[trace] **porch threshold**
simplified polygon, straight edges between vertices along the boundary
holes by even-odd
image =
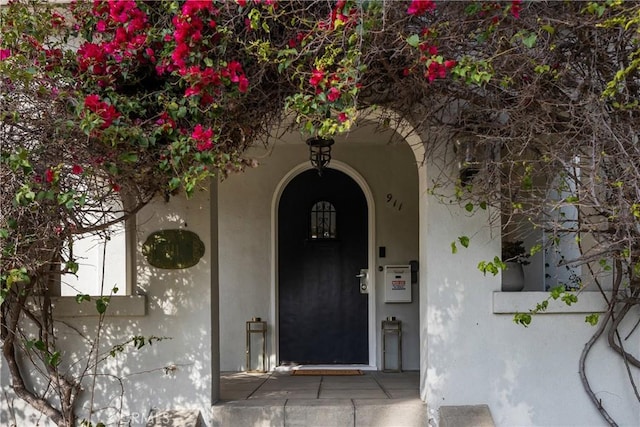
[[[320,364],[318,365],[282,365],[275,368],[275,372],[289,372],[295,370],[351,370],[358,369],[364,371],[377,371],[377,367],[375,366],[360,364],[334,365],[330,364]]]
[[[274,372],[263,374],[235,373],[222,373],[221,378],[221,401],[212,407],[212,426],[323,426],[340,426],[417,427],[428,426],[426,406],[419,397],[419,372],[385,373],[377,371],[367,371],[361,376],[293,376],[288,372]]]

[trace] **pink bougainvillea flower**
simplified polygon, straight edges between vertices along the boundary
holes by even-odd
[[[65,20],[64,16],[56,12],[53,12],[51,20],[51,24],[53,28],[59,28],[64,24]]]
[[[446,78],[446,66],[434,61],[429,64],[427,71],[425,72],[425,76],[429,82],[433,82],[437,78]]]
[[[238,90],[242,93],[246,93],[248,89],[249,83],[248,79],[243,75],[241,76],[240,76],[238,84]]]
[[[339,89],[335,87],[331,87],[328,92],[327,95],[327,99],[332,102],[333,102],[339,99],[341,95],[340,91]]]
[[[517,19],[519,18],[520,11],[521,9],[521,5],[522,1],[520,0],[512,0],[511,11],[512,16]]]
[[[190,87],[185,90],[185,97],[196,96],[200,94],[201,90],[202,89],[198,86],[194,86],[196,87]]]
[[[434,0],[412,0],[410,5],[408,9],[407,8],[407,13],[411,15],[421,15],[428,11],[433,11],[436,7]]]
[[[82,174],[83,172],[83,168],[81,165],[75,164],[74,164],[72,168],[72,173],[78,175]]]
[[[120,114],[113,105],[108,104],[105,102],[101,101],[99,96],[95,94],[90,94],[85,97],[85,107],[90,111],[98,115],[103,121],[101,128],[104,129],[108,127],[112,124],[114,120],[121,116]]]
[[[99,106],[101,102],[100,99],[99,95],[95,94],[91,94],[85,97],[85,107],[95,112],[95,111]]]
[[[0,60],[3,60],[8,58],[11,56],[11,52],[10,49],[0,49]]]
[[[447,68],[451,68],[453,67],[458,63],[454,60],[447,60],[445,61],[444,62],[444,66]]]
[[[112,183],[111,186],[112,190],[115,192],[119,192],[121,190],[121,186],[120,185],[116,183]]]
[[[194,130],[190,136],[196,141],[196,149],[199,151],[204,151],[208,150],[213,147],[213,143],[212,139],[213,135],[213,130],[210,128],[204,129],[201,124],[195,126]]]
[[[338,114],[338,120],[342,123],[346,122],[348,119],[348,117],[346,113],[342,112]]]
[[[50,168],[45,171],[45,181],[48,183],[52,183],[54,180],[55,176],[54,171]]]
[[[310,79],[309,78],[309,83],[313,86],[317,86],[324,78],[324,72],[320,69],[315,68],[312,72],[312,75]]]

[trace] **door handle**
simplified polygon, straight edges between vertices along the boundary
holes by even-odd
[[[368,294],[368,269],[361,269],[359,274],[355,275],[357,276],[355,277],[359,279],[359,285],[360,293],[363,294]]]

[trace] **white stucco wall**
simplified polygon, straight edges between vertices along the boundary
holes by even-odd
[[[532,307],[540,293],[514,293],[507,298],[500,294],[500,277],[484,276],[476,269],[477,263],[500,253],[500,232],[487,226],[489,212],[472,215],[454,204],[443,203],[428,193],[430,180],[442,168],[431,163],[416,169],[414,156],[406,143],[370,144],[372,135],[363,133],[335,143],[334,158],[356,170],[366,181],[375,200],[375,254],[379,246],[387,247],[387,257],[370,266],[376,273],[376,360],[380,364],[380,320],[393,315],[404,321],[404,369],[421,369],[421,395],[428,405],[429,415],[436,423],[440,406],[488,404],[497,426],[602,426],[604,421],[588,399],[578,377],[578,361],[582,348],[595,329],[584,322],[584,313],[558,313],[539,316],[528,329],[514,324],[506,306]],[[220,183],[219,198],[201,192],[189,201],[176,197],[168,205],[160,199],[138,214],[137,237],[140,244],[153,230],[183,228],[196,232],[205,244],[205,255],[195,267],[183,270],[162,270],[150,267],[142,256],[137,257],[139,292],[147,296],[147,314],[139,317],[108,317],[110,333],[100,339],[104,350],[135,335],[167,336],[172,339],[126,353],[102,365],[103,372],[123,378],[123,393],[114,377],[99,377],[96,404],[101,420],[115,422],[115,409],[122,395],[123,416],[131,416],[134,426],[143,425],[151,409],[199,408],[206,419],[217,383],[214,317],[217,305],[215,286],[217,276],[216,249],[220,251],[220,354],[222,370],[243,370],[245,345],[244,322],[254,316],[270,320],[268,347],[273,368],[275,356],[272,232],[274,192],[283,176],[307,159],[307,150],[299,136],[290,135],[260,159],[262,166]],[[598,344],[588,359],[587,370],[596,393],[622,426],[640,426],[640,411],[621,363],[603,343]],[[413,304],[384,304],[380,265],[404,263],[420,257],[420,284],[413,286]],[[0,362],[3,397],[0,401],[0,425],[9,425],[13,413],[19,420],[18,425],[33,425],[40,419],[10,393],[5,364]],[[95,317],[65,318],[70,327],[59,324],[66,350],[63,363],[80,360],[79,332],[90,335],[97,325]],[[471,246],[452,255],[449,244],[463,234],[471,237]],[[404,204],[400,212],[387,202],[387,193]],[[626,342],[628,349],[640,351],[640,341]],[[216,226],[220,228],[219,248],[215,245]],[[216,201],[220,206],[218,222],[214,215]],[[635,381],[640,383],[640,375],[634,370]],[[389,136],[377,135],[385,143]],[[114,264],[108,268],[125,268]]]
[[[260,160],[260,167],[229,178],[220,184],[219,198],[220,264],[221,369],[229,371],[243,370],[245,363],[245,322],[253,317],[268,319],[268,350],[271,369],[276,365],[276,306],[274,277],[273,231],[272,226],[274,219],[272,205],[279,184],[285,175],[302,163],[308,162],[308,148],[299,134],[289,134],[269,149],[253,151],[253,155]],[[394,316],[403,321],[403,368],[409,370],[419,369],[418,284],[413,285],[413,302],[409,304],[384,304],[383,273],[378,271],[379,265],[406,264],[411,260],[418,260],[418,188],[416,160],[409,146],[397,138],[391,140],[392,133],[388,132],[376,134],[372,126],[366,126],[337,141],[332,150],[332,158],[347,165],[363,177],[371,191],[375,208],[375,240],[373,248],[375,252],[375,265],[369,266],[371,275],[375,275],[375,324],[376,348],[374,357],[379,367],[381,362],[380,321],[388,316]],[[386,258],[378,258],[378,246],[386,246]]]
[[[482,211],[470,216],[462,207],[441,202],[424,191],[434,172],[442,168],[429,163],[426,167],[426,179],[421,184],[421,220],[424,227],[421,236],[421,263],[427,267],[421,269],[421,327],[421,393],[428,405],[430,418],[436,422],[440,406],[488,404],[497,426],[600,426],[606,424],[584,392],[578,373],[578,363],[581,351],[596,329],[584,322],[585,313],[567,314],[547,314],[535,317],[531,326],[526,329],[513,323],[513,314],[495,314],[493,307],[494,292],[500,291],[500,276],[484,276],[476,268],[479,261],[491,259],[500,253],[500,232],[487,226],[489,213]],[[595,391],[620,424],[627,426],[640,426],[640,406],[634,397],[622,363],[604,344],[598,344],[588,360],[587,370]],[[545,293],[531,294],[524,292],[510,295],[513,304],[525,299],[524,312],[546,297]],[[463,234],[472,238],[469,248],[452,255],[450,244]],[[640,344],[636,338],[635,342],[626,344],[638,354]],[[636,369],[634,374],[636,383],[640,377]]]
[[[139,253],[137,258],[138,276],[137,281],[138,293],[146,295],[146,315],[133,317],[106,317],[104,331],[100,338],[101,353],[108,352],[114,345],[124,342],[134,335],[165,337],[170,339],[136,350],[131,346],[115,358],[109,357],[99,365],[93,407],[95,415],[92,421],[114,426],[119,420],[131,422],[130,426],[144,426],[151,410],[180,409],[198,409],[207,420],[212,400],[213,384],[218,382],[212,378],[211,309],[212,264],[211,253],[210,196],[208,192],[198,192],[191,200],[177,197],[167,204],[162,200],[155,201],[139,213],[137,220],[138,249],[150,233],[163,229],[180,228],[196,232],[205,245],[205,255],[195,267],[181,270],[163,270],[151,267]],[[58,324],[64,366],[76,364],[74,371],[83,364],[83,356],[87,353],[80,332],[93,340],[97,326],[97,316],[61,318]],[[48,424],[11,393],[7,372],[2,370],[2,397],[0,404],[0,425],[10,425],[15,414],[18,426],[35,425],[39,420],[42,427]],[[82,399],[80,417],[86,416],[90,403]],[[91,388],[91,377],[83,383],[86,397]],[[107,269],[124,269],[124,265],[107,263]],[[66,315],[73,315],[76,307],[72,304]],[[119,304],[115,302],[106,313],[115,310]]]

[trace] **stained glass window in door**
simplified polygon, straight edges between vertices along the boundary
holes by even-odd
[[[337,237],[336,232],[336,209],[329,201],[317,201],[312,207],[310,214],[310,233],[311,239],[334,239]]]

